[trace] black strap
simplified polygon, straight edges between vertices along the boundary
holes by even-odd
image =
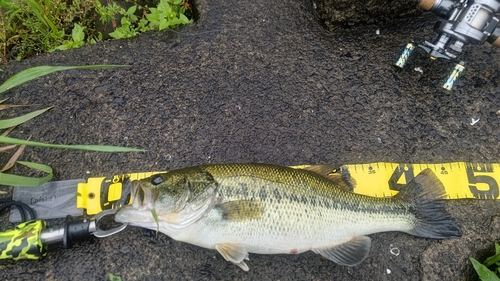
[[[30,220],[35,220],[36,216],[34,211],[31,207],[24,203],[12,200],[13,199],[8,199],[2,198],[4,199],[0,199],[0,204],[2,204],[0,207],[0,213],[1,213],[8,208],[12,206],[15,206],[18,210],[21,216],[21,221],[23,222],[27,221],[26,216],[26,214],[29,214],[30,218]]]

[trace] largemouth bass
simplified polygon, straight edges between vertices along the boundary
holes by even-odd
[[[118,210],[115,216],[116,221],[160,231],[174,239],[210,249],[215,249],[227,260],[247,271],[248,253],[269,254],[297,254],[310,250],[341,265],[354,266],[362,262],[368,255],[371,244],[368,234],[389,231],[399,231],[420,237],[440,239],[460,237],[462,232],[454,219],[446,212],[443,201],[444,187],[431,170],[424,170],[393,198],[377,198],[356,194],[346,190],[351,183],[339,174],[328,176],[328,166],[312,166],[306,169],[300,169],[262,164],[228,164],[224,165],[207,165],[181,169],[154,175],[149,178],[132,182],[133,203]]]

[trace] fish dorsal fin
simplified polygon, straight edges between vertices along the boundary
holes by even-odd
[[[261,201],[257,200],[237,200],[225,202],[217,205],[216,204],[216,208],[220,210],[223,220],[234,221],[240,221],[251,220],[256,219],[261,217],[264,211],[264,205]]]
[[[336,185],[345,190],[352,192],[356,184],[355,180],[350,177],[350,172],[346,169],[337,169],[335,165],[327,164],[323,164],[319,165],[312,165],[301,167],[302,169],[310,171],[320,175],[335,183]]]
[[[232,243],[221,243],[215,245],[215,249],[223,256],[225,260],[229,261],[235,264],[241,268],[245,271],[249,271],[249,268],[243,260],[249,260],[247,251],[243,245]]]
[[[310,165],[302,166],[299,168],[313,172],[320,175],[328,178],[328,175],[335,171],[336,166],[332,164],[320,164],[318,165]]]
[[[313,253],[314,252],[341,265],[350,266],[354,266],[360,263],[368,256],[371,245],[371,239],[366,236],[357,236],[349,241],[339,245],[329,248],[313,249]]]

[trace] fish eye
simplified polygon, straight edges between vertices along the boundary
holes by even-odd
[[[153,185],[157,185],[163,182],[163,177],[160,175],[153,175],[151,181],[151,182]]]

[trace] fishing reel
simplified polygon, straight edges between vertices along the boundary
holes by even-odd
[[[422,44],[408,43],[395,65],[402,68],[404,67],[412,52],[418,47],[428,53],[431,59],[444,59],[452,61],[456,64],[453,69],[442,86],[447,90],[451,90],[455,81],[464,69],[464,62],[455,60],[462,51],[464,46],[469,43],[476,44],[482,44],[486,41],[495,46],[500,48],[500,32],[499,19],[495,16],[500,10],[500,2],[496,0],[420,0],[419,5],[422,9],[433,12],[444,19],[444,21],[438,21],[434,27],[434,31],[439,34],[433,42],[426,41]]]

